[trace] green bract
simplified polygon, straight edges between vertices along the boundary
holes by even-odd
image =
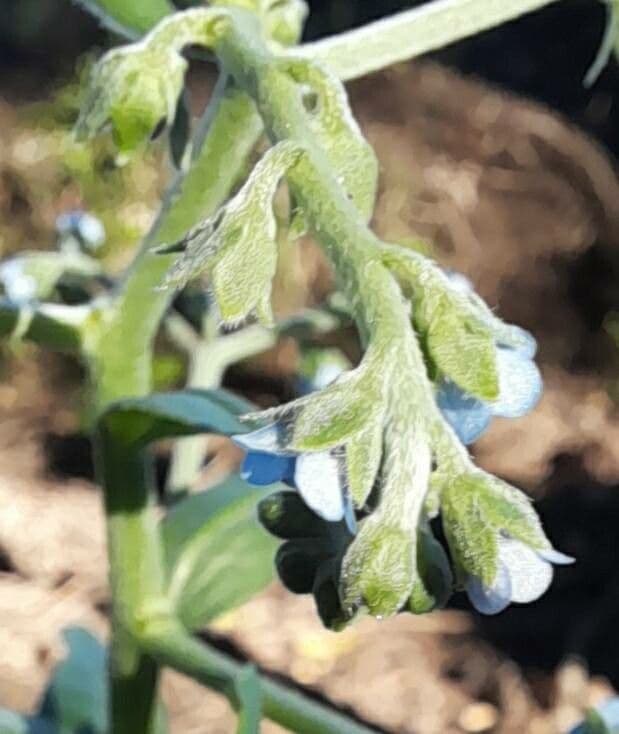
[[[529,500],[523,493],[489,474],[476,470],[449,480],[442,492],[442,504],[443,524],[454,558],[458,573],[475,575],[489,585],[495,580],[498,558],[498,540],[500,536],[508,536],[520,541],[534,549],[541,550],[550,549],[550,544],[543,531],[539,520]]]
[[[174,117],[177,100],[182,88],[187,63],[175,50],[166,48],[154,48],[143,41],[132,46],[111,51],[95,66],[91,74],[90,85],[75,130],[77,139],[82,140],[94,136],[110,125],[115,142],[121,153],[131,153],[150,138],[159,126],[170,124]]]
[[[288,168],[294,165],[302,153],[302,149],[291,143],[282,143],[269,151],[258,164],[240,191],[223,209],[191,231],[183,241],[169,249],[184,249],[183,255],[176,261],[163,286],[180,287],[202,273],[206,273],[223,322],[228,325],[236,325],[252,315],[266,325],[271,325],[273,320],[270,301],[272,281],[277,268],[278,248],[276,240],[277,228],[272,202],[281,177]]]

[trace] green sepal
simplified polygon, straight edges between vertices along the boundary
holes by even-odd
[[[371,423],[368,427],[351,437],[346,443],[345,452],[346,474],[348,487],[354,503],[357,508],[364,507],[374,486],[381,462],[383,449],[383,424],[382,420]]]
[[[168,578],[168,593],[178,615],[188,628],[196,629],[222,614],[240,605],[267,585],[273,578],[272,560],[276,543],[259,525],[255,510],[256,503],[263,498],[269,489],[251,487],[238,477],[232,477],[219,486],[183,500],[164,519],[161,528]]]
[[[467,574],[477,577],[489,587],[495,579],[498,568],[498,542],[496,530],[488,524],[480,506],[480,501],[474,487],[470,488],[465,477],[459,477],[442,492],[442,519],[444,531],[451,550],[458,579],[462,583]]]
[[[444,299],[435,312],[426,333],[426,347],[431,358],[440,372],[455,383],[468,394],[488,401],[495,400],[499,393],[499,383],[496,362],[496,348],[494,338],[488,329],[480,322],[462,315],[455,309],[453,304]]]
[[[415,614],[422,614],[444,607],[452,592],[453,586],[453,576],[447,555],[443,547],[434,537],[429,527],[420,527],[418,531],[416,560],[417,566],[417,574],[408,604],[408,609]]]
[[[348,616],[353,616],[360,610],[366,610],[375,617],[391,616],[402,608],[411,594],[415,570],[414,566],[415,556],[414,539],[410,533],[382,522],[375,513],[361,524],[360,531],[345,555],[342,567],[340,593],[345,611]]]
[[[531,501],[524,493],[492,475],[476,471],[474,487],[478,493],[480,505],[487,520],[495,529],[536,549],[549,549],[551,545],[544,532],[539,518],[532,505]]]
[[[333,383],[317,393],[290,403],[281,411],[265,411],[261,414],[256,414],[256,418],[267,417],[271,412],[275,415],[281,413],[291,426],[286,441],[287,447],[297,452],[327,450],[343,444],[372,424],[379,424],[384,409],[381,383],[367,355],[363,363],[353,370],[344,373]]]

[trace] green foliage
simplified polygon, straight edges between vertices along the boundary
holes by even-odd
[[[102,425],[119,440],[137,447],[166,437],[194,435],[198,433],[213,432],[230,435],[243,431],[245,427],[236,416],[248,408],[248,403],[223,390],[188,390],[164,393],[154,393],[144,398],[128,399],[113,404],[102,417]]]
[[[260,527],[257,521],[255,508],[258,501],[265,496],[265,491],[252,488],[238,478],[233,478],[215,488],[183,500],[165,519],[161,528],[168,578],[168,595],[181,621],[191,629],[199,628],[216,617],[240,605],[265,586],[273,578],[272,561],[275,543]]]
[[[147,31],[175,8],[166,0],[133,0],[129,2],[122,0],[75,0],[111,30],[120,34],[130,37],[141,34]]]
[[[208,273],[210,286],[224,324],[235,325],[254,314],[264,325],[272,325],[273,319],[270,302],[272,282],[277,269],[278,249],[276,238],[277,224],[271,203],[282,175],[295,164],[302,152],[298,146],[282,143],[273,148],[263,157],[239,192],[221,211],[192,230],[178,247],[184,251],[171,270],[165,284],[180,287],[203,272]]]
[[[240,703],[240,710],[237,730],[237,734],[259,734],[261,715],[261,698],[260,681],[255,667],[251,665],[246,665],[238,675],[236,679],[235,689]]]
[[[0,733],[5,734],[108,734],[108,698],[106,677],[107,653],[100,643],[86,630],[79,628],[67,628],[63,634],[68,647],[68,655],[55,669],[36,714],[32,717],[23,716],[0,708]]]

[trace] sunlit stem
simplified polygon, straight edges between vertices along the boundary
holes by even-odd
[[[343,80],[354,79],[394,64],[444,47],[450,44],[489,29],[558,1],[554,0],[436,0],[418,7],[366,25],[361,28],[303,46],[295,52],[325,64]]]

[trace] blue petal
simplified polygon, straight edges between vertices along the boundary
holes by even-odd
[[[339,521],[345,516],[345,491],[342,471],[337,457],[328,451],[302,454],[298,457],[295,468],[294,482],[306,505],[324,519],[332,522]]]
[[[575,562],[576,559],[553,549],[548,549],[544,550],[536,550],[537,553],[541,558],[549,563],[556,565],[569,565]]]
[[[491,419],[491,411],[487,404],[467,394],[451,381],[445,381],[440,386],[436,397],[438,406],[447,422],[451,425],[460,440],[465,444],[473,443],[487,430]]]
[[[22,258],[16,257],[6,261],[0,265],[0,283],[2,283],[5,293],[9,300],[16,304],[24,304],[36,299],[37,291],[37,284],[35,279],[27,272],[26,263]]]
[[[253,451],[284,456],[293,456],[294,453],[281,448],[281,441],[282,429],[279,423],[274,423],[252,432],[244,434],[238,434],[231,437],[236,444],[247,451]]]
[[[498,342],[499,346],[511,349],[516,352],[521,356],[527,359],[533,359],[537,352],[537,342],[534,336],[526,330],[516,325],[510,325],[510,343]]]
[[[258,486],[265,486],[279,481],[283,481],[292,477],[294,473],[296,457],[274,455],[269,453],[249,452],[243,462],[241,469],[241,477],[251,484]]]
[[[541,375],[535,363],[517,351],[509,348],[498,347],[496,351],[497,357],[497,366],[499,377],[499,396],[497,400],[489,404],[493,415],[509,418],[516,418],[521,417],[533,409],[541,397],[543,386]]]
[[[474,607],[481,613],[487,615],[492,615],[497,614],[505,609],[511,603],[511,583],[509,574],[506,567],[502,564],[499,564],[496,577],[491,587],[485,586],[479,578],[473,576],[469,576],[465,588],[467,594]]]
[[[607,701],[597,708],[598,712],[608,728],[611,734],[617,734],[619,731],[619,697],[615,697]]]
[[[522,542],[513,538],[501,537],[499,541],[499,562],[501,566],[507,569],[509,575],[511,590],[511,601],[521,603],[529,603],[536,600],[546,592],[551,583],[553,575],[552,565],[541,557],[536,551]]]

